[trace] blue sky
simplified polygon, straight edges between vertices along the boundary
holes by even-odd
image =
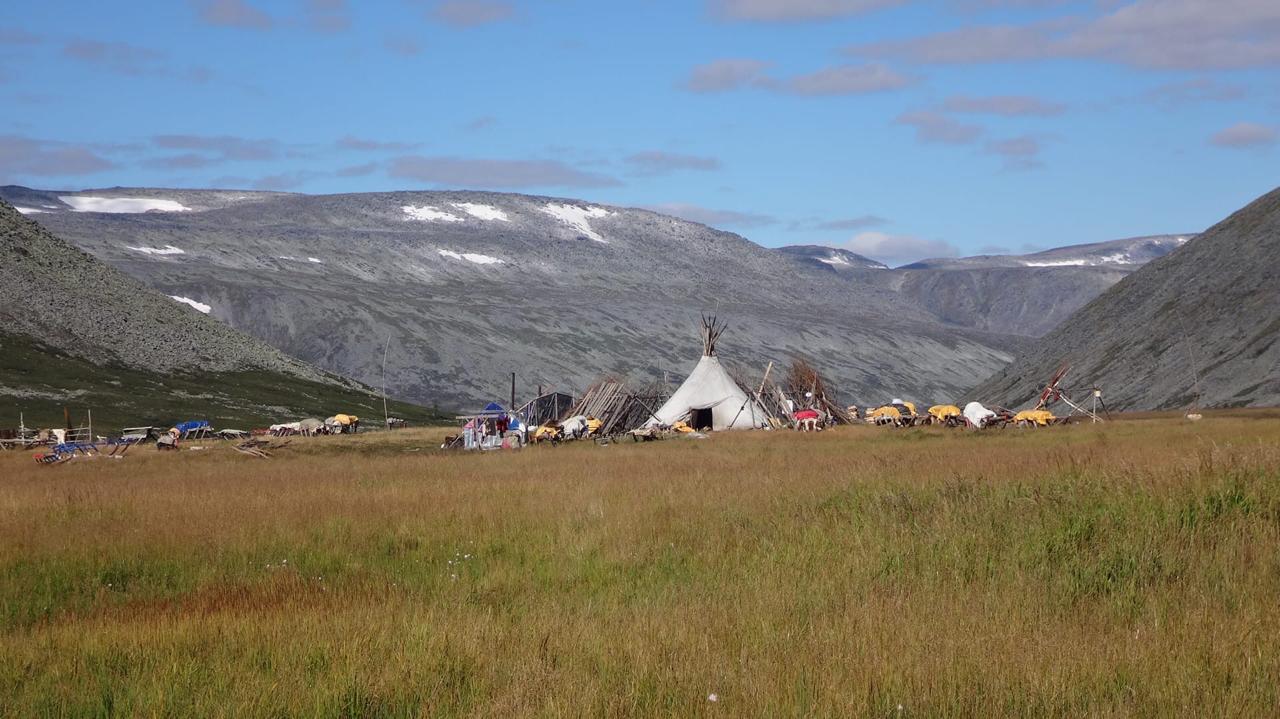
[[[661,209],[740,233],[764,245],[822,244],[847,248],[892,262],[956,253],[1015,251],[1146,234],[1199,231],[1277,184],[1280,164],[1280,4],[1272,0],[715,0],[612,2],[580,0],[513,1],[173,0],[165,2],[22,4],[0,22],[0,182],[48,188],[131,186],[263,188],[317,193],[464,187],[545,194]]]

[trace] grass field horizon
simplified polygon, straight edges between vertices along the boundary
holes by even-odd
[[[990,432],[854,427],[819,433],[719,433],[707,439],[601,446],[583,443],[483,455],[438,452],[441,428],[296,441],[269,461],[247,458],[216,442],[202,452],[162,453],[140,447],[122,460],[78,460],[59,467],[37,467],[27,452],[0,453],[0,714],[7,716],[206,715],[237,716],[993,716],[1275,716],[1280,705],[1280,416],[1274,411],[1213,413],[1200,423],[1162,415],[1052,429]]]

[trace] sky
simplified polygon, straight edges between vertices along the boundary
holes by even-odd
[[[463,188],[530,193],[660,210],[741,234],[763,245],[817,244],[840,247],[896,264],[927,257],[1015,252],[1141,235],[1200,231],[1280,183],[1280,3],[1275,0],[640,0],[613,3],[596,0],[211,0],[111,3],[46,0],[11,8],[0,21],[0,183],[59,189],[123,186],[261,189],[322,193]]]

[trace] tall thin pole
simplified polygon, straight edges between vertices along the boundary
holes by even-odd
[[[511,372],[511,381],[510,404],[511,409],[514,410],[516,406],[516,372]]]
[[[386,365],[389,348],[389,344],[391,337],[389,333],[384,348],[384,354],[382,364],[382,374],[383,384],[382,389],[384,409],[384,429],[390,429],[387,396]]]

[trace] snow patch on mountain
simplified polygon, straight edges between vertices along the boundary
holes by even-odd
[[[586,207],[566,204],[548,203],[541,211],[554,217],[575,229],[584,236],[596,242],[607,244],[607,240],[593,229],[589,223],[589,219],[597,219],[609,216],[613,213],[603,208],[590,206]]]
[[[473,253],[460,253],[453,251],[441,249],[438,253],[444,257],[471,262],[477,264],[483,265],[496,264],[502,264],[505,262],[498,258],[486,255]]]
[[[318,264],[323,264],[323,261],[318,258],[312,257],[306,257],[307,261],[311,263]]]
[[[27,207],[15,206],[15,209],[20,213],[24,215],[34,214],[48,212],[43,209],[31,208]]]
[[[402,211],[407,215],[406,221],[420,221],[463,222],[464,218],[432,206],[420,206],[406,205],[401,207]]]
[[[170,295],[171,298],[178,302],[186,304],[200,312],[208,315],[211,311],[211,306],[207,304],[182,296]]]
[[[477,219],[488,221],[495,221],[510,222],[508,215],[502,210],[492,206],[484,204],[464,202],[456,202],[450,204],[454,207]]]
[[[1054,267],[1077,266],[1084,266],[1092,264],[1102,264],[1100,263],[1092,263],[1083,259],[1070,259],[1072,260],[1049,261],[1040,262],[1024,261],[1023,264],[1028,267]]]
[[[186,254],[184,250],[171,245],[167,245],[161,248],[126,246],[128,249],[151,255],[179,255]]]
[[[190,211],[190,208],[176,201],[152,198],[112,198],[92,196],[59,196],[60,200],[71,206],[77,212],[119,213],[129,214],[155,211],[170,212],[179,212]]]

